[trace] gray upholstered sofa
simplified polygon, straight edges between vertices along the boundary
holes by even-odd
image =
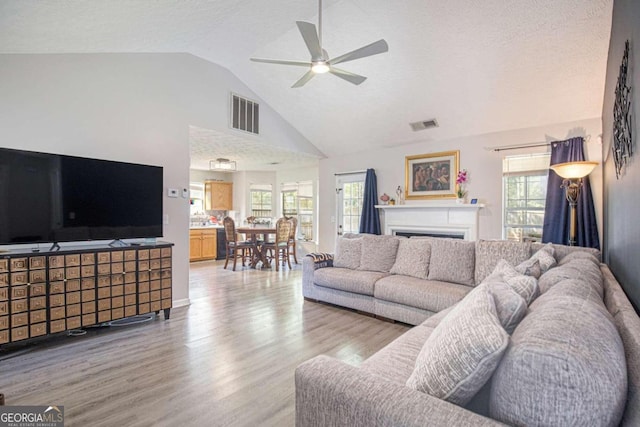
[[[296,372],[296,422],[298,426],[399,426],[447,425],[464,426],[495,425],[640,425],[640,319],[606,265],[600,263],[596,252],[554,245],[548,246],[523,244],[519,247],[509,242],[477,242],[474,246],[474,283],[466,286],[466,291],[455,303],[435,314],[419,312],[426,319],[356,367],[326,356],[319,356],[299,366]],[[319,284],[305,269],[305,295],[375,313],[377,299],[374,282],[373,296],[359,293],[365,286],[347,288],[347,281],[339,289],[323,286],[325,278],[318,277]],[[461,270],[460,255],[449,255],[451,268]],[[359,270],[333,266],[344,270],[348,276]],[[438,292],[423,283],[422,292]],[[307,268],[323,264],[306,260]],[[391,269],[376,280],[392,276]],[[447,282],[440,280],[440,289],[447,289]],[[525,259],[523,247],[529,251],[530,257]],[[323,292],[322,287],[342,292]],[[408,313],[417,313],[415,303]]]
[[[524,261],[541,248],[542,244],[499,241],[468,241],[457,239],[417,237],[408,238],[385,235],[381,236],[346,234],[337,241],[335,254],[312,254],[303,260],[303,296],[308,300],[322,301],[417,326],[431,316],[457,303],[489,274],[501,258],[515,265]],[[571,248],[556,244],[558,260],[572,250],[582,250],[600,256],[599,251],[585,248]]]

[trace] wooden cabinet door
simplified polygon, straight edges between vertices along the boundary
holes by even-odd
[[[217,232],[216,228],[211,230],[203,230],[202,235],[202,248],[201,257],[204,259],[215,259],[217,255]]]
[[[190,260],[202,259],[202,232],[199,230],[190,230]]]
[[[205,183],[205,210],[233,210],[233,183],[229,182],[207,181]]]

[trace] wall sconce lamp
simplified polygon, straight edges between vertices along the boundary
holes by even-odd
[[[569,246],[575,246],[576,242],[576,210],[581,188],[583,184],[582,179],[591,173],[599,162],[581,161],[576,162],[570,162],[562,163],[550,166],[563,180],[561,187],[565,189],[565,195],[570,207],[570,223]]]

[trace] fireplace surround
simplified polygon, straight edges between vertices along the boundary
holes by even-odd
[[[479,210],[483,208],[485,204],[460,204],[441,202],[425,204],[375,205],[383,213],[381,217],[383,224],[384,234],[393,235],[424,235],[440,237],[450,237],[473,241],[478,240],[479,232]]]

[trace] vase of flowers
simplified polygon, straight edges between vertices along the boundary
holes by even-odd
[[[465,186],[469,179],[468,174],[466,169],[458,171],[456,182],[457,187],[456,190],[456,198],[457,196],[456,202],[459,204],[464,204],[467,193],[466,189],[465,191]]]

